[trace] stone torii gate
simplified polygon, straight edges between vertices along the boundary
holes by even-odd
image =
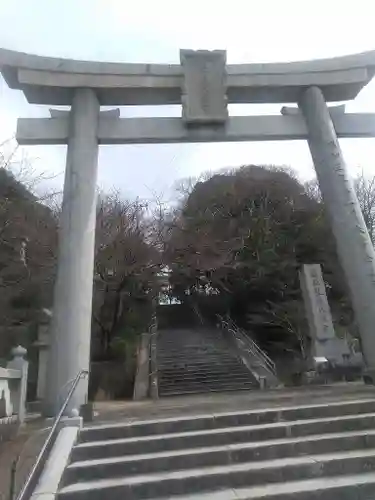
[[[346,114],[343,107],[328,108],[326,102],[353,100],[375,73],[375,52],[330,59],[302,62],[262,64],[227,65],[225,51],[181,51],[181,65],[127,64],[76,61],[36,56],[0,49],[0,70],[10,88],[22,90],[29,103],[52,105],[69,105],[70,111],[51,110],[51,118],[18,119],[17,139],[20,144],[68,144],[60,236],[58,270],[55,289],[46,408],[47,415],[56,413],[64,392],[79,371],[89,367],[94,250],[98,144],[109,144],[281,140],[304,139],[308,140],[323,198],[329,214],[339,256],[346,278],[360,331],[365,358],[369,371],[375,371],[375,254],[338,141],[338,137],[375,137],[375,114]],[[162,105],[182,103],[182,118],[121,118],[118,110],[100,112],[100,106],[137,105]],[[283,108],[280,115],[230,117],[227,108],[228,103],[298,103],[298,108]],[[82,382],[72,404],[76,408],[86,400],[88,382]]]

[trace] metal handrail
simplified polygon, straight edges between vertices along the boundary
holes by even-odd
[[[77,375],[74,380],[67,396],[61,408],[54,421],[53,425],[35,462],[20,492],[16,498],[16,500],[28,500],[32,493],[40,476],[41,471],[46,461],[48,453],[54,442],[54,436],[59,424],[70,401],[80,380],[89,374],[88,369],[82,369]]]
[[[273,367],[262,354],[244,335],[240,335],[238,331],[234,329],[229,327],[227,331],[231,333],[237,341],[243,345],[245,350],[251,354],[257,359],[259,364],[267,371],[275,375]]]
[[[272,360],[256,343],[252,338],[247,335],[231,320],[226,320],[218,314],[219,319],[224,328],[230,332],[240,341],[245,344],[252,354],[259,359],[259,357],[264,364],[263,367],[269,371],[276,377],[276,365]]]
[[[272,360],[256,343],[252,338],[247,335],[237,327],[235,330],[235,333],[240,336],[243,341],[254,349],[256,354],[257,354],[264,360],[266,364],[271,370],[275,375],[276,371],[276,367],[275,364]]]
[[[251,337],[247,335],[235,324],[233,320],[230,319],[229,321],[225,321],[235,334],[240,336],[242,340],[253,348],[257,354],[265,360],[267,365],[271,365],[270,366],[274,371],[275,369],[275,364],[272,360],[257,344]]]

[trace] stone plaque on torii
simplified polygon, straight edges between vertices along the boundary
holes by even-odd
[[[225,51],[181,51],[181,65],[111,63],[78,61],[36,56],[0,49],[0,70],[10,88],[22,90],[29,103],[71,106],[68,112],[51,110],[51,118],[19,119],[16,137],[20,144],[68,144],[60,236],[58,270],[55,289],[46,408],[46,413],[54,415],[69,383],[79,371],[89,367],[95,224],[95,213],[98,146],[104,144],[249,141],[303,139],[308,141],[324,201],[336,241],[338,253],[346,278],[361,336],[363,351],[369,370],[375,371],[375,254],[337,138],[375,137],[375,114],[347,114],[342,107],[329,108],[326,103],[353,100],[375,74],[375,52],[322,60],[284,63],[225,65]],[[182,118],[121,118],[118,110],[100,112],[100,106],[143,105],[165,105],[182,104]],[[299,107],[283,107],[279,115],[263,116],[229,116],[227,105],[232,103],[291,103]],[[77,407],[85,401],[88,381],[81,381],[80,388],[71,404]]]

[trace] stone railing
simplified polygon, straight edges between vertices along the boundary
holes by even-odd
[[[12,349],[12,360],[8,362],[6,367],[0,367],[0,442],[12,437],[18,428],[18,426],[24,422],[25,415],[28,368],[28,361],[25,359],[27,351],[23,347],[19,346]]]

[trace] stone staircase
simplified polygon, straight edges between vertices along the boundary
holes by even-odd
[[[169,419],[98,426],[84,429],[71,454],[71,461],[62,478],[57,499],[62,500],[176,499],[181,500],[272,500],[369,500],[375,498],[375,400],[361,400],[319,404],[308,406],[262,409],[251,411],[180,417]]]
[[[167,396],[208,392],[220,392],[253,389],[258,387],[257,380],[244,363],[234,348],[230,344],[221,330],[204,328],[186,328],[184,329],[167,329],[158,331],[157,344],[158,390],[160,396]]]

